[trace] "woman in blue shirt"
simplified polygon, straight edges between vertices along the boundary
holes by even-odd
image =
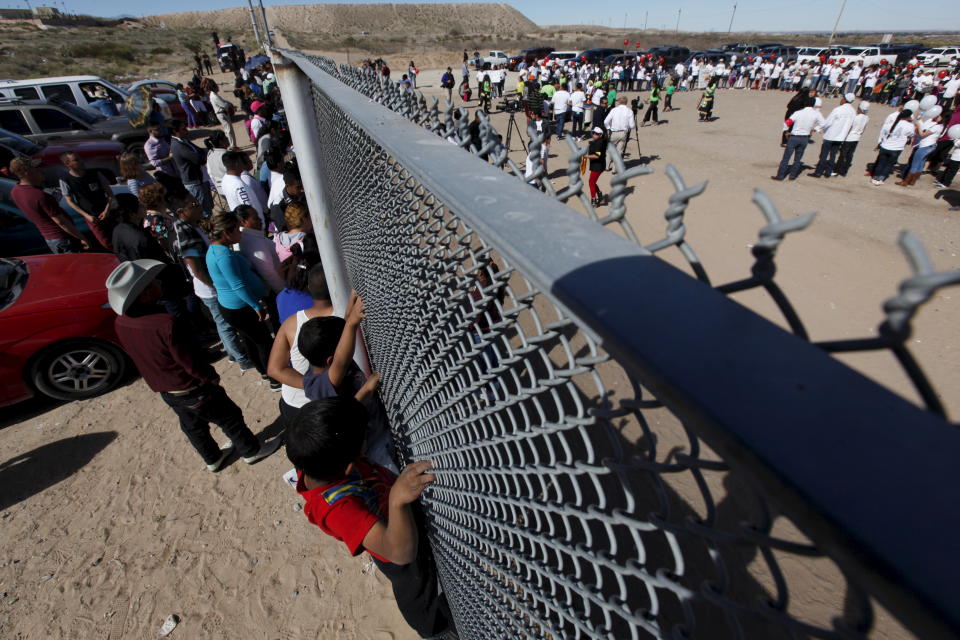
[[[231,212],[219,213],[213,218],[210,234],[211,244],[205,257],[209,274],[217,292],[217,300],[224,317],[236,331],[243,342],[246,351],[257,370],[265,380],[269,380],[271,391],[280,391],[280,383],[266,377],[269,354],[273,341],[267,325],[267,307],[263,300],[266,293],[266,286],[252,268],[248,260],[238,252],[233,251],[231,247],[240,241],[240,225],[236,215]]]

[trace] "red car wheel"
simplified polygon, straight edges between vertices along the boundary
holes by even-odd
[[[36,358],[30,368],[28,378],[38,391],[53,398],[70,401],[84,399],[96,396],[111,390],[122,380],[126,369],[126,358],[120,350],[105,342],[94,340],[71,340],[58,343],[49,347]]]

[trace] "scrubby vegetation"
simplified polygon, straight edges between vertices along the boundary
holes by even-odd
[[[108,26],[101,25],[40,28],[27,22],[0,26],[0,79],[24,79],[34,77],[91,74],[119,83],[124,83],[191,67],[193,63],[193,52],[202,49],[212,54],[212,44],[208,29],[198,27],[191,29],[171,29],[132,23]],[[255,48],[252,35],[238,34],[234,40],[252,52]]]

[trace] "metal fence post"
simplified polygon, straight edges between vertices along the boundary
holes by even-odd
[[[322,179],[321,157],[319,153],[320,141],[317,135],[310,81],[300,68],[275,50],[271,50],[273,65],[281,92],[286,116],[293,138],[299,168],[306,198],[335,314],[344,317],[352,288],[340,250],[335,220],[329,213],[328,193]],[[358,340],[354,358],[360,368],[369,373],[370,365],[362,340]]]

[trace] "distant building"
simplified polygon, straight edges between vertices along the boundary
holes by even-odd
[[[60,10],[54,7],[46,6],[41,6],[33,9],[33,13],[40,18],[46,18],[59,17],[61,14]]]

